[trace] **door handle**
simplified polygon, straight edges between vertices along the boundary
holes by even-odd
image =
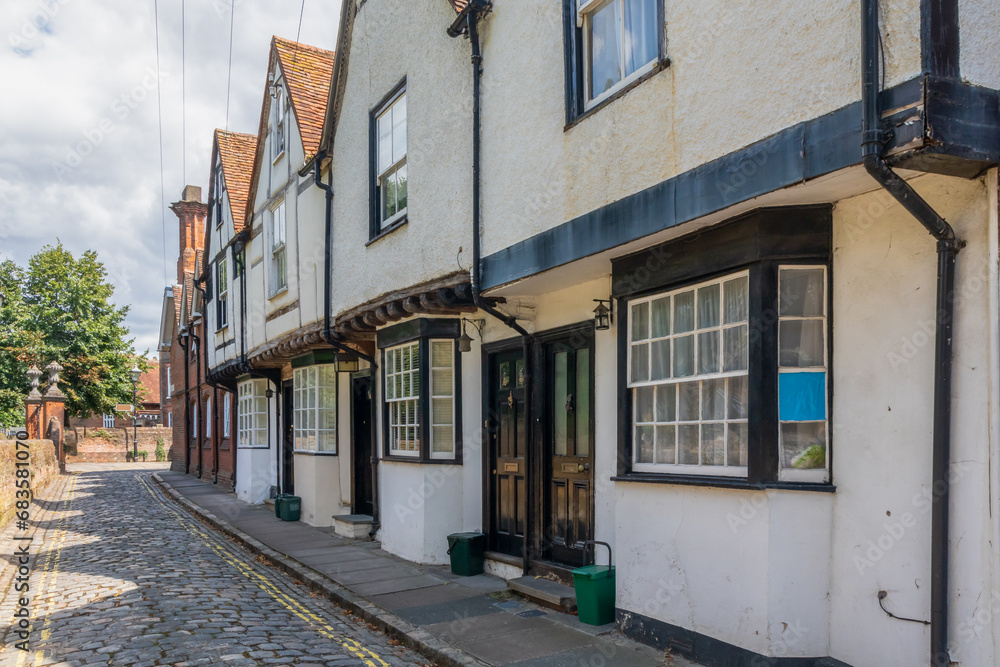
[[[589,471],[590,469],[590,465],[591,464],[588,463],[584,464],[579,464],[578,467],[578,472],[582,472]]]
[[[567,396],[565,408],[568,413],[574,411],[574,398],[573,394],[568,394]]]

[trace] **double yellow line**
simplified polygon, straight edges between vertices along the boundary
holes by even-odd
[[[65,525],[72,507],[74,499],[73,493],[78,479],[74,476],[65,493],[67,500],[63,501],[62,515],[58,519],[53,531],[56,535],[55,541],[45,554],[45,558],[40,567],[42,576],[33,599],[36,600],[50,588],[54,592],[59,570],[62,545],[68,534]],[[41,641],[45,641],[51,636],[51,617],[47,614],[54,605],[55,595],[50,595],[44,606],[45,619],[40,634]],[[29,651],[19,651],[15,667],[22,667],[27,659]],[[44,660],[44,650],[35,650],[32,664],[38,664]],[[39,612],[39,608],[36,604],[32,610],[30,618],[32,625]]]
[[[369,667],[389,667],[387,663],[374,652],[353,639],[339,634],[321,617],[292,597],[277,588],[269,579],[216,544],[214,539],[198,525],[160,499],[150,486],[146,478],[137,474],[136,478],[156,502],[177,519],[178,523],[191,533],[197,536],[223,560],[242,574],[296,616],[315,627],[319,634],[339,644]]]

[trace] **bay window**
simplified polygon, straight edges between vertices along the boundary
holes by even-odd
[[[459,458],[461,437],[459,402],[460,356],[455,341],[459,335],[458,321],[449,319],[420,319],[387,328],[379,332],[379,345],[383,350],[383,408],[386,457],[427,462],[453,462]]]
[[[269,447],[268,436],[268,400],[266,396],[267,380],[261,379],[249,379],[239,383],[237,389],[237,445],[241,448],[265,448]]]
[[[336,364],[323,364],[296,368],[293,374],[294,412],[294,447],[296,451],[333,454],[337,453],[337,375]]]
[[[805,207],[793,209],[766,209],[688,237],[683,237],[614,261],[615,294],[625,321],[618,327],[624,365],[622,400],[630,417],[620,428],[620,480],[769,485],[825,485],[830,481],[829,402],[829,304],[830,207]]]

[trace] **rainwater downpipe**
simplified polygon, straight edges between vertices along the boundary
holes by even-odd
[[[474,304],[481,310],[494,317],[521,336],[525,375],[525,437],[529,447],[528,454],[529,459],[534,456],[531,445],[534,437],[532,401],[533,385],[533,368],[531,353],[533,336],[519,324],[514,316],[501,312],[488,300],[482,296],[481,281],[481,111],[481,80],[483,60],[478,25],[479,16],[489,10],[491,5],[485,0],[470,0],[448,30],[449,36],[456,37],[467,32],[471,45],[473,104],[473,167],[472,199],[473,217],[473,251],[471,281],[471,291]],[[522,569],[526,575],[530,567],[530,548],[533,538],[533,526],[531,520],[525,520],[524,543],[522,549]],[[527,517],[534,516],[535,493],[527,493],[526,511]],[[534,467],[528,463],[526,467],[525,484],[530,489],[535,481],[529,477]]]
[[[204,360],[204,383],[213,389],[211,399],[213,407],[212,418],[212,446],[214,466],[213,479],[213,484],[218,484],[220,463],[219,463],[220,445],[219,441],[220,435],[218,427],[221,408],[219,397],[220,386],[209,371],[207,363],[207,354]],[[195,281],[195,285],[202,295],[203,303],[207,305],[207,295],[204,281]],[[199,374],[201,371],[201,359],[199,365]],[[204,326],[205,319],[203,313],[202,320]],[[220,388],[225,392],[225,388]]]
[[[935,323],[935,365],[932,451],[931,574],[930,666],[939,667],[949,664],[948,641],[949,496],[949,477],[951,432],[951,394],[955,275],[956,255],[964,243],[956,239],[955,231],[942,217],[884,162],[881,152],[890,135],[881,127],[881,112],[879,98],[879,0],[862,0],[862,89],[863,163],[869,174],[912,215],[919,221],[937,242],[937,285]]]
[[[184,392],[183,396],[184,404],[184,430],[185,474],[190,474],[190,423],[189,388],[189,344],[187,340],[188,334],[187,327],[181,329],[178,336],[178,343],[184,352]]]
[[[369,537],[373,539],[380,527],[380,515],[378,473],[378,450],[376,433],[377,415],[377,405],[374,399],[375,380],[377,375],[378,365],[376,358],[347,346],[336,337],[332,330],[331,306],[332,292],[332,245],[333,241],[332,208],[334,194],[332,186],[332,166],[330,172],[331,184],[323,183],[321,173],[322,162],[327,157],[325,152],[320,152],[314,159],[314,182],[325,194],[324,298],[324,323],[323,336],[326,342],[337,351],[364,359],[370,364],[372,376],[372,390],[370,423],[371,433],[372,521]]]
[[[196,362],[196,376],[197,380],[196,389],[196,399],[198,407],[195,416],[201,421],[203,414],[203,407],[201,399],[201,388],[202,384],[201,375],[201,340],[193,331],[190,335],[193,340],[194,350]],[[203,473],[203,459],[202,452],[203,448],[202,444],[198,439],[204,437],[203,429],[198,429],[196,425],[195,432],[197,435],[195,445],[197,449],[198,457],[197,478],[201,480]]]

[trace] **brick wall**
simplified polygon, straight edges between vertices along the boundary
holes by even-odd
[[[98,437],[94,434],[102,429],[78,427],[67,431],[67,462],[125,462],[126,451],[132,452],[132,430],[128,429],[127,436],[124,429],[104,430],[111,437]],[[158,438],[163,438],[168,461],[171,460],[172,450],[171,446],[172,436],[172,429],[161,427],[137,428],[138,449],[148,451],[147,462],[155,462],[155,451]]]
[[[0,439],[0,527],[4,526],[14,515],[16,509],[15,505],[17,486],[16,467],[16,441]],[[49,440],[29,440],[30,465],[26,467],[30,471],[31,490],[37,494],[59,474],[58,464],[53,443]]]

